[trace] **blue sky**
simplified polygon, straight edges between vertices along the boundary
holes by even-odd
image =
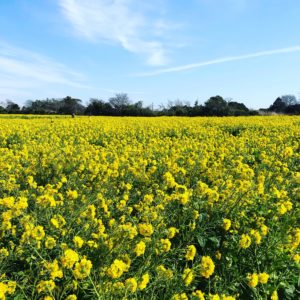
[[[0,102],[10,99],[22,105],[27,100],[62,97],[68,95],[82,99],[86,104],[91,97],[107,99],[117,93],[126,92],[133,101],[143,100],[144,104],[157,106],[178,99],[185,101],[203,103],[211,96],[218,95],[245,103],[250,108],[268,107],[278,95],[293,94],[300,97],[300,0],[154,0],[150,1],[142,0],[0,0]]]

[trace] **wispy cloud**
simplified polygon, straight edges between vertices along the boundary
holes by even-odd
[[[11,97],[17,95],[23,95],[25,96],[30,95],[32,90],[42,87],[53,85],[60,85],[74,87],[86,87],[83,82],[83,75],[70,69],[66,66],[47,57],[24,49],[17,48],[0,40],[0,97]]]
[[[243,55],[226,57],[216,59],[202,62],[183,65],[175,67],[160,69],[154,71],[142,73],[134,74],[135,77],[145,77],[156,76],[161,74],[170,73],[180,72],[199,68],[211,65],[220,64],[235,61],[252,59],[254,58],[267,56],[283,54],[287,53],[300,52],[300,45],[290,47],[258,52]]]
[[[74,27],[76,33],[85,38],[91,41],[111,42],[120,45],[128,51],[146,57],[147,64],[154,65],[163,65],[168,61],[166,45],[163,41],[164,35],[169,30],[171,25],[159,17],[159,8],[153,12],[153,6],[151,13],[147,14],[149,7],[146,5],[143,6],[141,1],[137,0],[59,0],[64,15]],[[148,18],[151,14],[151,19]]]

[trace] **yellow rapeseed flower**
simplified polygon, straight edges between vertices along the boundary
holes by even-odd
[[[185,256],[186,260],[193,260],[196,254],[196,247],[194,245],[190,245],[190,247],[189,245]]]
[[[202,256],[201,261],[200,268],[200,272],[201,276],[206,277],[204,278],[209,278],[214,272],[215,267],[214,263],[210,257],[211,256]]]
[[[139,224],[138,225],[138,229],[140,234],[147,237],[151,236],[153,233],[154,232],[153,227],[151,224],[141,223]]]
[[[73,294],[72,294],[68,296],[67,296],[65,300],[77,300],[77,296]]]
[[[36,240],[38,241],[42,240],[45,236],[45,232],[43,226],[37,226],[32,230],[31,235],[31,237]]]
[[[113,263],[111,265],[107,270],[107,273],[111,278],[116,279],[114,278],[118,278],[123,275],[122,274],[128,270],[128,267],[126,263],[121,260],[117,259],[115,259]]]
[[[79,261],[79,256],[74,250],[70,249],[66,249],[64,252],[64,254],[61,259],[62,264],[65,268],[70,269],[72,268],[75,263]]]
[[[223,219],[223,227],[225,231],[228,231],[230,229],[231,225],[231,220],[229,219],[225,219],[227,218]]]
[[[80,260],[82,261],[76,263],[73,272],[73,274],[76,279],[83,279],[89,276],[92,268],[92,262],[89,260],[85,258],[84,258]]]
[[[193,297],[199,300],[205,300],[205,292],[204,294],[201,290],[197,290],[193,292],[192,295]]]
[[[299,254],[295,254],[293,257],[293,260],[297,263],[299,263],[300,261],[300,255]]]
[[[52,280],[44,280],[40,281],[37,285],[37,289],[38,293],[47,292],[52,292],[56,286],[54,281]]]
[[[180,231],[175,227],[170,227],[169,229],[168,227],[167,236],[169,239],[172,239],[176,234],[177,233]]]
[[[253,288],[254,288],[258,285],[259,281],[259,277],[257,273],[252,273],[254,274],[249,274],[247,275],[248,285]]]
[[[253,228],[250,232],[251,235],[254,239],[256,245],[257,243],[257,245],[261,243],[261,236],[259,232],[260,231],[258,231],[254,229]]]
[[[73,239],[73,240],[75,247],[80,249],[83,245],[84,244],[84,240],[80,237],[79,236],[75,236]]]
[[[52,249],[54,248],[56,244],[56,240],[52,237],[51,236],[47,236],[45,242],[45,247],[48,249]]]
[[[194,273],[192,269],[186,268],[185,267],[182,277],[183,281],[185,285],[185,286],[189,286],[192,282],[194,278]]]
[[[277,291],[276,290],[272,292],[274,293],[271,294],[271,300],[278,300],[279,299]]]
[[[239,244],[241,248],[245,249],[249,247],[250,247],[251,243],[251,239],[249,235],[247,234],[242,234],[241,238],[240,239]]]
[[[263,273],[259,273],[258,276],[259,283],[264,284],[266,284],[268,282],[269,278],[269,274],[268,274],[264,272]]]
[[[51,263],[45,263],[45,267],[50,273],[50,278],[54,280],[56,278],[62,278],[63,276],[63,272],[61,268],[60,268],[57,260],[56,259]]]
[[[142,276],[142,280],[140,281],[138,286],[139,290],[144,290],[147,286],[150,280],[150,275],[147,273]]]
[[[169,252],[171,248],[171,244],[172,245],[170,240],[168,239],[160,239],[160,243],[159,247],[162,252]]]
[[[189,299],[186,293],[181,293],[179,294],[174,294],[171,298],[171,300],[187,300]]]
[[[146,248],[146,244],[142,241],[140,241],[140,242],[136,244],[134,251],[136,254],[136,256],[140,256],[144,254]]]
[[[128,291],[132,293],[136,292],[138,286],[137,282],[135,278],[130,278],[126,279],[125,283],[125,287]]]

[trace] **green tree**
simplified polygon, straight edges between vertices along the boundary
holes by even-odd
[[[216,96],[209,98],[205,103],[205,112],[207,115],[214,116],[224,116],[228,115],[229,111],[227,102],[220,96]]]
[[[59,110],[60,113],[67,114],[82,114],[84,111],[84,106],[80,103],[83,102],[79,99],[73,98],[69,96],[67,96],[61,100],[61,104],[62,104]]]
[[[7,113],[13,114],[20,113],[20,106],[16,103],[12,102],[14,101],[8,100],[7,101],[6,108],[5,108]]]
[[[285,109],[287,105],[286,104],[282,99],[281,97],[278,97],[274,102],[269,108],[268,110],[270,111],[277,112],[284,112]]]

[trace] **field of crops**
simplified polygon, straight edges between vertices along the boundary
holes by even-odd
[[[0,299],[170,299],[174,300],[197,299],[213,300],[248,299],[299,299],[300,239],[300,117],[183,118],[119,118],[99,117],[7,116],[0,117]]]

